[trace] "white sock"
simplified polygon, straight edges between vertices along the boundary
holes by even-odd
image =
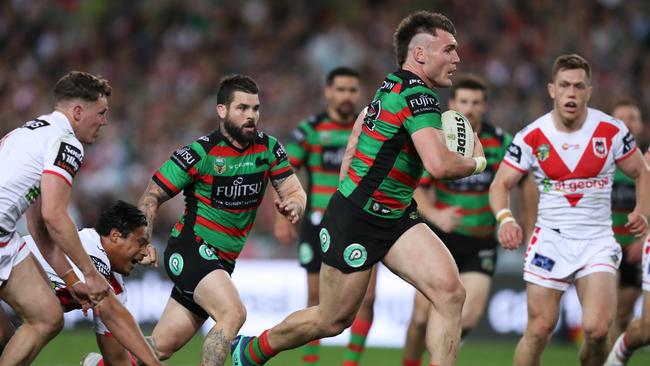
[[[629,349],[628,350],[626,337],[627,337],[626,333],[625,332],[619,336],[616,341],[614,345],[614,349],[617,356],[620,360],[625,361],[630,357],[633,352],[634,351]]]

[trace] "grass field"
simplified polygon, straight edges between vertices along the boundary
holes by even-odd
[[[82,357],[85,353],[97,350],[93,332],[89,329],[66,330],[45,347],[33,365],[48,366],[78,365]],[[511,364],[515,341],[500,341],[490,342],[475,340],[470,340],[465,343],[459,355],[458,366],[502,366]],[[542,364],[555,366],[578,365],[577,348],[566,344],[552,344],[544,355]],[[361,366],[401,366],[401,350],[384,348],[369,348],[364,355]],[[184,366],[198,366],[202,338],[195,337],[192,341],[166,362],[167,365]],[[302,366],[300,359],[301,351],[293,350],[281,354],[266,365],[270,366]],[[323,347],[320,366],[341,365],[343,349],[338,347]],[[636,354],[628,365],[632,366],[650,365],[650,352],[641,351]]]

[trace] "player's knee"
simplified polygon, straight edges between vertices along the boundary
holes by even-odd
[[[586,342],[601,342],[606,340],[608,332],[609,326],[604,322],[595,322],[583,324],[583,331]]]
[[[63,313],[60,306],[57,306],[43,311],[38,318],[33,320],[32,322],[39,330],[44,336],[51,338],[55,336],[63,329],[64,323]]]
[[[544,341],[548,339],[552,333],[555,327],[554,322],[541,318],[539,318],[530,320],[526,329],[526,332],[529,337],[532,337],[539,341]]]
[[[341,314],[338,316],[328,320],[325,320],[325,324],[321,327],[325,333],[324,337],[329,337],[338,335],[351,326],[357,313],[353,313],[351,314]]]

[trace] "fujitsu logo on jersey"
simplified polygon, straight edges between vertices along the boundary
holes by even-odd
[[[264,173],[253,173],[244,175],[227,177],[225,176],[215,176],[212,189],[212,201],[216,207],[222,207],[234,209],[241,209],[255,207],[260,203],[264,192]]]
[[[262,186],[262,182],[259,182],[251,184],[243,184],[244,180],[242,176],[236,178],[230,186],[218,186],[216,191],[217,195],[223,196],[232,199],[236,199],[243,196],[256,195],[260,193]]]

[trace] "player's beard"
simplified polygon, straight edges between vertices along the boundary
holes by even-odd
[[[257,134],[256,124],[252,121],[247,121],[240,127],[233,122],[226,116],[223,121],[226,132],[235,140],[241,144],[248,144],[253,142]],[[250,132],[245,132],[244,129],[246,127],[253,127],[253,130]]]
[[[356,110],[355,104],[350,101],[343,101],[337,106],[336,110],[340,117],[343,121],[348,121],[353,120],[355,116]]]

